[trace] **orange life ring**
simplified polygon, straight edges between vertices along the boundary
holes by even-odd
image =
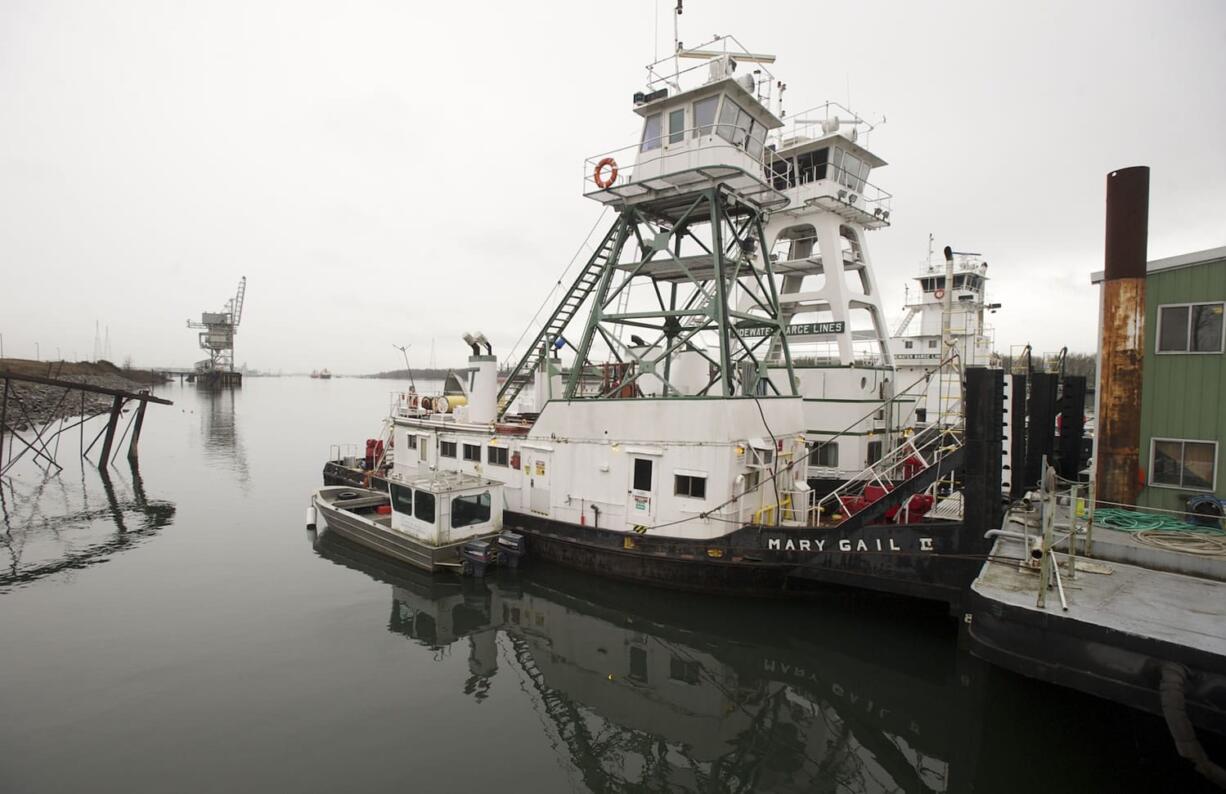
[[[945,294],[944,288],[938,288],[934,290],[934,296],[938,299],[942,299]]]
[[[594,181],[597,186],[602,189],[606,189],[614,183],[618,175],[618,167],[616,161],[611,157],[606,157],[599,161],[596,166],[594,172]],[[610,171],[606,180],[602,175],[606,167],[610,167]]]

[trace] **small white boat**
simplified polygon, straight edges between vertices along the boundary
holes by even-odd
[[[425,570],[451,569],[482,576],[486,566],[498,563],[514,567],[524,548],[523,539],[514,533],[502,533],[501,484],[484,478],[452,472],[408,478],[394,478],[388,482],[389,492],[345,486],[333,486],[317,489],[312,498],[312,507],[331,530],[377,552]],[[308,525],[316,518],[308,512]]]

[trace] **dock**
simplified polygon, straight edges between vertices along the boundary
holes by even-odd
[[[990,558],[970,588],[970,609],[964,617],[972,653],[989,662],[1021,674],[1119,702],[1164,717],[1181,754],[1211,779],[1223,781],[1222,770],[1207,759],[1196,737],[1196,727],[1226,735],[1226,535],[1219,523],[1189,524],[1180,532],[1177,519],[1166,519],[1169,529],[1133,532],[1094,525],[1094,513],[1083,500],[1080,516],[1075,493],[1064,499],[1053,489],[1036,504],[1014,505],[996,535]]]

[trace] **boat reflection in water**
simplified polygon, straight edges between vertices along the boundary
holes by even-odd
[[[484,699],[503,664],[533,695],[552,745],[562,749],[592,791],[637,787],[675,790],[948,791],[953,725],[951,706],[961,688],[955,643],[939,622],[890,619],[881,609],[848,603],[826,605],[714,600],[587,580],[571,571],[540,566],[516,575],[482,580],[436,577],[385,561],[326,531],[315,540],[318,554],[393,585],[389,629],[436,651],[466,640],[469,646],[468,695]]]
[[[29,477],[0,479],[0,559],[0,588],[25,584],[65,571],[80,569],[102,562],[151,538],[173,522],[176,510],[174,503],[147,497],[139,468],[134,462],[127,462],[127,477],[119,467],[82,467],[82,481],[78,484],[70,482],[63,474],[48,474],[31,483]]]

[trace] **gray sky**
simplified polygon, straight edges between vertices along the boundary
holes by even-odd
[[[187,365],[203,356],[184,320],[223,306],[242,274],[250,280],[236,359],[258,368],[362,373],[399,365],[391,343],[411,343],[413,364],[426,365],[433,336],[440,365],[464,361],[463,331],[482,329],[505,355],[601,211],[580,193],[584,157],[634,142],[640,129],[630,101],[653,55],[657,24],[661,54],[671,47],[671,0],[612,3],[198,2],[79,2],[8,0],[0,5],[0,332],[8,356],[91,355],[96,320],[109,327],[114,357],[149,365]],[[1150,256],[1154,258],[1226,244],[1226,3],[1216,0],[1157,2],[744,3],[688,0],[681,22],[681,41],[694,45],[717,33],[733,33],[750,49],[779,55],[773,72],[788,83],[787,106],[794,113],[831,98],[886,122],[868,142],[888,163],[871,180],[895,195],[892,228],[871,233],[868,241],[890,321],[901,314],[903,287],[926,255],[927,238],[986,255],[991,268],[998,350],[1031,341],[1037,350],[1093,350],[1097,299],[1087,275],[1102,266],[1105,175],[1111,168],[1151,165]]]

